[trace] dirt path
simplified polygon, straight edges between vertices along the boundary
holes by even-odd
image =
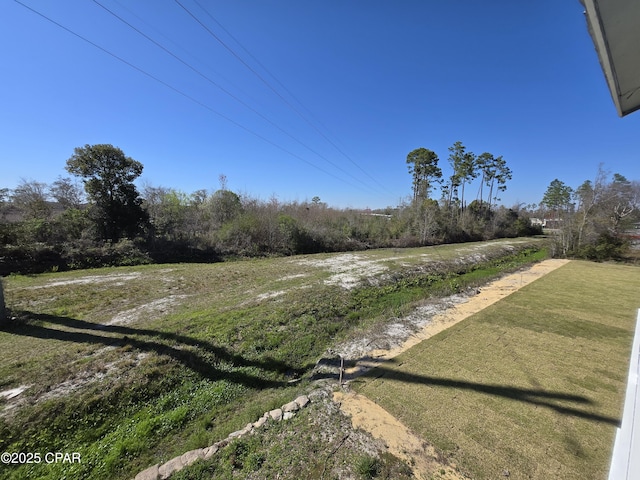
[[[381,363],[396,356],[422,341],[427,339],[491,305],[537,279],[566,264],[568,260],[551,259],[537,264],[527,270],[506,276],[483,287],[478,294],[461,303],[433,316],[425,326],[400,345],[385,349],[375,349],[362,356],[354,366],[345,371],[346,384],[343,392],[334,392],[333,400],[339,404],[342,411],[351,417],[354,428],[360,428],[385,441],[390,452],[412,465],[417,478],[423,480],[430,479],[437,472],[442,479],[465,479],[455,469],[455,465],[448,465],[440,459],[433,447],[413,434],[408,428],[375,403],[363,396],[349,390],[348,381]]]

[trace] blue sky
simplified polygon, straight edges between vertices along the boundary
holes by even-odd
[[[477,155],[486,151],[504,157],[514,174],[501,198],[504,205],[539,202],[549,183],[556,177],[573,187],[595,176],[599,164],[630,179],[640,180],[640,112],[621,119],[617,116],[578,0],[526,2],[507,0],[398,1],[178,0],[97,0],[136,29],[134,30],[92,0],[19,0],[28,6],[104,49],[99,49],[12,0],[0,1],[0,172],[0,187],[14,188],[21,178],[49,183],[65,173],[64,166],[76,146],[110,143],[145,165],[141,181],[190,193],[198,189],[217,190],[219,174],[225,174],[231,190],[267,200],[272,195],[283,201],[306,201],[317,195],[331,206],[360,208],[394,206],[411,193],[411,179],[405,162],[408,152],[421,146],[436,151],[445,174],[449,173],[447,148],[458,140]],[[466,189],[475,195],[477,185]]]

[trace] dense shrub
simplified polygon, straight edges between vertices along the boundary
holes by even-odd
[[[65,263],[59,251],[53,246],[42,243],[29,243],[31,244],[11,245],[0,245],[0,275],[4,276],[13,273],[29,274],[55,270],[64,269]]]
[[[36,243],[16,245],[0,245],[0,275],[7,275],[11,273],[31,274],[52,271],[86,268],[92,268],[146,264],[151,263],[152,259],[146,251],[141,248],[133,241],[125,239],[113,244],[112,243],[96,244],[84,241],[72,242],[67,242],[61,245],[49,245],[42,243]]]
[[[153,262],[147,252],[142,249],[132,240],[125,239],[115,243],[107,242],[100,244],[90,244],[79,242],[69,243],[65,244],[62,253],[62,257],[65,263],[65,268],[73,269],[106,267],[111,266],[125,266],[145,264]]]
[[[148,249],[147,253],[149,258],[155,263],[174,263],[179,262],[190,263],[207,263],[221,261],[221,257],[219,253],[213,246],[181,240],[171,240],[164,238],[158,238],[149,243],[147,247]]]
[[[604,233],[599,236],[595,244],[589,244],[584,246],[574,253],[576,257],[597,261],[602,261],[611,259],[616,260],[620,260],[629,249],[629,242],[623,238],[611,235],[610,233]]]
[[[6,274],[12,272],[34,273],[54,269],[70,269],[142,264],[152,262],[210,262],[232,257],[302,254],[358,250],[389,247],[410,247],[535,234],[539,233],[519,211],[502,207],[493,210],[486,205],[472,202],[468,208],[444,208],[431,199],[374,212],[331,208],[318,201],[310,203],[281,203],[275,198],[265,201],[241,196],[227,190],[220,190],[208,198],[205,191],[190,195],[164,189],[146,189],[150,198],[146,203],[150,220],[143,235],[135,240],[123,239],[117,242],[102,240],[98,227],[88,208],[68,208],[47,219],[28,218],[0,224],[0,272]]]

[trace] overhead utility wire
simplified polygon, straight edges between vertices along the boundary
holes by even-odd
[[[358,188],[357,186],[329,172],[309,161],[305,159],[246,127],[214,109],[208,105],[184,92],[133,64],[83,36],[77,33],[40,12],[18,0],[14,0],[15,2],[39,16],[112,57],[173,91],[197,104],[236,126],[291,156],[300,160],[314,168],[332,177],[353,187]]]
[[[105,6],[97,0],[93,0],[93,2],[143,37],[194,72],[207,81],[216,87],[267,122],[296,142],[334,167],[341,171],[346,175],[359,182],[367,188],[372,188],[364,182],[325,157],[297,138],[282,128],[273,121],[249,105],[245,102],[200,71],[155,40],[134,26],[116,13]]]
[[[216,35],[212,32],[187,9],[178,0],[174,0],[188,13],[220,43],[235,56],[238,60],[264,83],[280,98],[284,101],[286,105],[290,108],[308,124],[315,130],[342,155],[373,181],[389,193],[389,189],[372,176],[337,145],[300,112],[278,92],[261,76],[237,55],[235,51],[228,46]],[[282,83],[253,55],[203,6],[196,0],[193,1],[237,44],[270,76],[304,109],[308,112],[311,113]]]
[[[305,119],[296,108],[275,89],[271,85],[267,80],[262,77],[259,73],[248,64],[230,47],[221,39],[208,27],[193,13],[178,0],[173,0],[204,29],[217,41],[226,49],[240,62],[249,70],[290,108],[303,119]]]
[[[195,56],[189,51],[166,35],[158,28],[148,22],[143,18],[128,7],[118,0],[110,0],[114,3],[134,17],[142,24],[152,30],[167,41],[183,52],[186,56],[190,57],[194,60],[202,62],[202,59]],[[214,70],[216,74],[226,82],[233,84],[234,82],[232,81],[219,71]],[[251,99],[251,95],[236,86],[239,91]]]
[[[234,37],[232,33],[221,24],[207,9],[196,0],[193,2],[200,7],[214,23],[230,37],[243,51],[267,73],[290,97],[312,116],[313,116],[309,109],[305,107],[302,103],[274,74],[270,72],[268,68],[253,55],[247,48],[243,46],[238,39]],[[324,127],[315,117],[314,120]]]
[[[190,52],[174,41],[157,28],[152,25],[139,15],[137,14],[127,5],[118,0],[110,0],[114,3],[134,17],[141,23],[149,28],[154,31],[166,40],[171,43],[180,50],[181,50],[186,54],[190,56]],[[191,58],[193,58],[197,60],[196,56]],[[220,74],[219,72],[216,73]]]
[[[192,55],[192,53],[170,38],[157,28],[138,15],[125,5],[124,5],[118,0],[111,0],[121,8],[137,19],[142,24],[154,31],[159,35],[172,44],[193,60],[203,62],[202,58]],[[231,84],[235,82],[231,80],[219,71],[213,70],[223,80]],[[245,95],[249,98],[255,101],[256,100],[251,98],[251,94],[244,91],[236,85],[235,86],[239,91],[239,92]]]
[[[275,89],[273,87],[270,83],[248,64],[231,48],[209,28],[194,14],[178,0],[174,0],[178,5],[215,39],[249,70],[276,95],[293,111],[317,131],[328,141],[333,144],[330,140],[302,115],[294,106]],[[341,168],[336,166],[333,162],[329,162],[333,165],[342,170]]]

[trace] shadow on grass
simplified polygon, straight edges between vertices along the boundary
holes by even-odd
[[[302,375],[307,368],[297,369],[285,363],[271,358],[259,359],[247,359],[242,356],[230,352],[226,349],[206,341],[168,332],[117,325],[104,325],[66,317],[22,311],[12,312],[20,321],[4,326],[1,330],[11,334],[43,339],[52,339],[69,342],[119,347],[130,346],[141,351],[152,352],[172,358],[205,378],[212,380],[224,379],[253,388],[270,388],[288,385],[287,381],[270,380],[256,375],[237,370],[243,367],[253,367],[266,372],[298,376]],[[222,361],[226,364],[220,369]],[[236,368],[228,368],[228,364]]]
[[[583,410],[578,407],[593,405],[593,401],[587,397],[563,392],[550,391],[541,389],[531,389],[505,385],[487,384],[454,379],[407,373],[382,366],[378,366],[361,376],[363,378],[382,378],[403,383],[415,383],[431,386],[473,391],[523,402],[542,407],[551,409],[563,415],[576,417],[620,427],[620,419],[601,415]]]

